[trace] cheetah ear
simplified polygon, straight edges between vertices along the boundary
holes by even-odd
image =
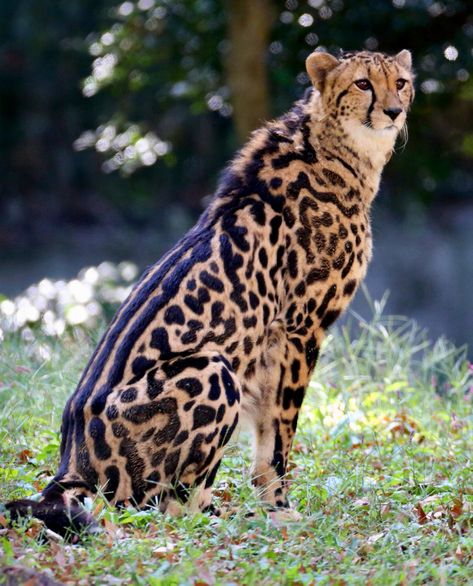
[[[395,61],[403,67],[408,70],[412,70],[412,56],[409,50],[402,50],[394,57]]]
[[[340,63],[338,59],[325,52],[320,51],[316,51],[309,55],[306,61],[306,69],[309,76],[310,77],[315,88],[321,92],[323,91],[324,83],[328,73]]]

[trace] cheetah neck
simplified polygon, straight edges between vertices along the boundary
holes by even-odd
[[[359,171],[365,178],[364,201],[369,204],[374,198],[378,190],[382,172],[385,165],[391,157],[398,132],[393,128],[377,131],[362,125],[354,121],[350,121],[342,123],[337,119],[325,113],[318,93],[314,92],[310,100],[304,106],[304,110],[309,120],[308,124],[311,131],[311,141],[315,149],[327,150],[337,155]]]

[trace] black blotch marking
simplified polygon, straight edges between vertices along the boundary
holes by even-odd
[[[290,409],[292,403],[297,409],[301,407],[305,394],[305,387],[301,386],[294,389],[289,387],[285,387],[283,391],[283,409],[287,410]]]
[[[344,296],[348,296],[352,295],[357,285],[357,281],[354,279],[347,282],[344,288],[343,293]]]
[[[306,291],[306,284],[304,281],[300,281],[302,282],[299,282],[294,291],[297,297],[302,297],[305,295]]]
[[[203,370],[208,366],[209,362],[208,358],[201,356],[198,357],[192,356],[188,357],[180,358],[164,363],[161,367],[165,375],[169,378],[173,378],[177,376],[181,373],[188,368],[194,368],[197,370]]]
[[[139,356],[133,360],[132,365],[132,371],[135,376],[129,381],[129,384],[133,384],[139,381],[145,374],[149,370],[156,364],[156,360],[149,359],[144,356]]]
[[[136,388],[132,387],[124,390],[120,395],[120,401],[124,403],[130,403],[136,400],[138,393]]]
[[[243,346],[245,354],[248,355],[252,352],[253,347],[253,343],[251,338],[248,336],[246,336],[243,341]]]
[[[166,447],[154,453],[151,459],[151,465],[154,467],[158,467],[162,462],[167,452],[167,451]]]
[[[239,401],[240,397],[239,392],[236,388],[233,379],[227,369],[223,367],[222,371],[221,376],[226,395],[228,405],[232,406],[236,401]]]
[[[265,297],[267,294],[267,289],[265,280],[264,276],[262,272],[258,271],[256,274],[257,283],[258,287],[258,291],[260,295],[260,296]]]
[[[154,370],[149,371],[147,375],[147,395],[151,400],[155,399],[158,395],[162,393],[164,389],[164,381],[154,378],[156,377],[157,369],[152,369]]]
[[[225,214],[221,222],[222,228],[228,235],[233,241],[237,248],[244,252],[248,252],[250,250],[250,246],[248,242],[245,238],[248,232],[247,228],[241,226],[237,226],[236,224],[238,217],[234,214]]]
[[[314,337],[311,337],[307,342],[305,346],[305,352],[306,362],[309,370],[312,370],[314,368],[318,358],[319,350],[317,346],[316,341]]]
[[[236,303],[241,310],[241,311],[246,312],[248,308],[248,304],[242,295],[246,288],[244,284],[239,279],[237,271],[243,266],[243,258],[241,254],[233,252],[233,249],[228,237],[225,233],[220,236],[220,254],[224,267],[225,272],[234,289],[230,294],[230,299]]]
[[[216,416],[216,409],[212,407],[205,405],[197,405],[193,412],[193,423],[192,430],[202,427],[209,424],[215,420]]]
[[[129,436],[129,432],[127,428],[122,424],[117,422],[113,422],[115,423],[112,423],[112,432],[115,437],[119,438],[123,438]]]
[[[285,207],[283,211],[283,216],[287,226],[290,228],[294,227],[295,221],[295,217],[293,213],[289,207]]]
[[[216,418],[216,423],[220,423],[223,419],[226,409],[225,405],[223,404],[221,404],[218,409],[217,411]]]
[[[307,284],[310,285],[318,281],[325,281],[328,279],[330,272],[330,264],[327,259],[322,259],[320,267],[312,269],[308,274],[307,279]]]
[[[184,298],[184,303],[186,304],[189,309],[198,315],[202,315],[204,312],[204,308],[202,303],[200,303],[199,299],[193,295],[187,294]]]
[[[333,260],[332,264],[333,268],[337,270],[341,270],[343,267],[345,263],[345,254],[343,251]]]
[[[106,467],[104,472],[107,479],[106,484],[103,490],[103,494],[106,499],[110,501],[114,498],[120,482],[120,472],[118,467],[114,465],[111,465]]]
[[[119,413],[118,409],[116,405],[112,404],[107,408],[106,412],[107,418],[111,421],[112,421],[118,418],[119,414]]]
[[[164,469],[165,475],[169,477],[175,474],[178,466],[181,450],[177,449],[166,456],[164,464]]]
[[[342,271],[341,275],[343,279],[344,278],[347,276],[351,269],[354,261],[355,254],[356,253],[352,252],[346,265]]]
[[[328,290],[325,295],[321,303],[318,308],[316,313],[320,320],[323,317],[331,300],[335,297],[337,291],[337,287],[334,283]]]
[[[292,381],[294,384],[298,382],[300,374],[300,370],[301,364],[299,360],[295,358],[292,362],[291,367],[291,377]]]
[[[191,401],[186,402],[183,407],[186,412],[190,410],[194,406],[196,402],[195,400],[191,400]]]
[[[100,460],[106,460],[110,458],[111,454],[111,448],[107,443],[105,437],[106,427],[103,421],[99,417],[95,416],[90,420],[89,427],[89,434],[93,441],[94,451],[96,457]]]
[[[211,400],[218,400],[220,396],[221,392],[218,375],[214,373],[209,377],[210,389],[208,394],[208,398]]]
[[[343,188],[347,185],[346,184],[343,178],[338,174],[331,170],[325,168],[321,170],[323,174],[332,185],[337,186]]]
[[[348,236],[348,231],[344,225],[342,224],[340,224],[339,229],[339,234],[340,239],[346,239]]]
[[[243,322],[244,327],[247,329],[255,327],[257,324],[257,317],[254,315],[250,317],[244,317]]]
[[[279,230],[282,223],[282,217],[279,215],[271,219],[270,224],[271,229],[270,234],[270,241],[273,246],[277,243],[279,236]]]
[[[153,330],[150,344],[151,347],[160,351],[161,357],[162,359],[166,359],[171,353],[171,350],[169,344],[168,334],[167,330],[163,327],[159,327]]]
[[[330,310],[325,313],[325,314],[320,324],[321,328],[325,330],[333,324],[339,316],[341,312],[340,310]]]
[[[192,398],[197,396],[202,393],[203,387],[201,383],[197,378],[193,377],[188,377],[180,379],[176,383],[176,387],[181,390],[183,390]]]
[[[127,420],[133,423],[138,424],[144,423],[148,421],[158,414],[170,414],[175,412],[177,408],[177,403],[175,398],[167,397],[169,398],[162,399],[158,401],[152,401],[145,403],[131,406],[131,407],[123,411],[123,417]]]
[[[173,447],[177,447],[183,443],[187,440],[189,436],[189,432],[187,430],[183,430],[176,436],[173,443]]]
[[[293,279],[297,278],[298,272],[298,256],[296,251],[295,250],[291,250],[288,255],[288,266],[289,274]]]
[[[257,308],[259,306],[260,302],[260,300],[258,296],[252,291],[250,291],[249,294],[249,298],[250,306],[253,310]]]
[[[212,302],[211,311],[211,321],[210,323],[211,327],[216,327],[222,320],[222,314],[225,308],[223,302],[217,301],[213,303]]]
[[[220,293],[224,291],[224,285],[222,281],[218,278],[205,270],[202,270],[199,276],[201,281],[205,286],[214,291]]]
[[[258,252],[258,256],[260,263],[263,268],[267,268],[268,264],[268,256],[266,251],[265,248],[260,248]]]
[[[183,325],[185,322],[185,318],[184,314],[182,310],[179,306],[175,305],[171,305],[171,306],[167,308],[164,314],[164,321],[169,325],[174,324]]]
[[[105,406],[110,390],[108,386],[104,385],[97,391],[92,401],[91,406],[91,411],[93,415],[100,415],[105,407]]]

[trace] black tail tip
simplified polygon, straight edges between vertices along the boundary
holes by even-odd
[[[43,521],[47,528],[65,538],[66,540],[75,542],[82,537],[86,535],[91,535],[99,532],[99,526],[95,519],[82,507],[79,504],[67,506],[62,500],[51,502],[46,500],[40,501],[35,501],[27,499],[22,499],[7,503],[5,507],[10,516],[10,522],[13,523],[27,517],[33,517]]]

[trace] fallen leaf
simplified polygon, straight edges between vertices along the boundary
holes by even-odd
[[[450,508],[450,512],[452,516],[452,517],[456,518],[463,514],[463,502],[461,497],[456,497],[453,502],[453,506]]]
[[[427,516],[420,502],[414,506],[414,510],[416,514],[417,518],[419,524],[424,525],[427,521]]]
[[[25,449],[20,452],[17,455],[18,460],[22,463],[27,463],[33,454],[33,452],[32,451],[28,449]]]
[[[459,544],[455,551],[455,558],[460,561],[462,561],[463,560],[465,556],[462,550],[460,545]]]

